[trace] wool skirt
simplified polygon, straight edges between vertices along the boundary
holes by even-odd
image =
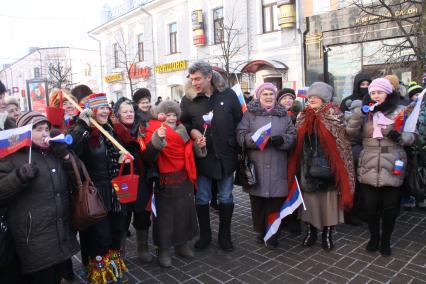
[[[309,192],[303,192],[302,194],[306,208],[306,212],[302,207],[299,212],[300,212],[301,220],[310,224],[319,229],[321,229],[325,226],[334,226],[340,223],[344,223],[344,215],[343,209],[339,208],[339,199],[337,190],[331,190],[333,191]]]
[[[181,245],[197,236],[199,232],[196,214],[194,195],[194,185],[188,179],[178,184],[168,185],[162,186],[158,193],[155,194],[157,215],[153,220],[153,236],[154,244],[160,248],[169,248],[176,245]]]

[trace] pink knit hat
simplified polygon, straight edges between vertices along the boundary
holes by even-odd
[[[277,89],[275,85],[271,83],[267,82],[258,86],[255,92],[255,95],[258,100],[260,96],[260,95],[263,91],[267,89],[273,91],[273,92],[276,96],[277,92]]]
[[[393,88],[391,83],[388,79],[382,78],[376,78],[378,79],[374,79],[370,84],[368,88],[368,92],[370,93],[374,91],[383,91],[388,94],[390,94],[393,92]]]

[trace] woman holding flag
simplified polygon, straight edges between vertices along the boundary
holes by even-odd
[[[197,178],[194,153],[199,157],[206,157],[206,151],[205,138],[198,140],[196,144],[191,140],[183,124],[178,121],[181,111],[178,104],[172,101],[163,101],[155,109],[158,120],[154,119],[150,120],[146,129],[146,136],[145,143],[151,143],[156,150],[156,155],[151,155],[151,159],[155,162],[158,167],[160,178],[160,186],[155,191],[155,200],[156,208],[153,212],[155,216],[153,230],[154,244],[159,247],[158,263],[163,267],[171,267],[170,247],[174,246],[176,254],[183,257],[193,257],[194,253],[187,242],[198,234],[198,230],[194,197],[194,188]]]
[[[97,223],[80,232],[80,242],[83,255],[88,256],[89,260],[87,270],[89,283],[103,283],[104,280],[111,280],[115,281],[120,280],[127,269],[120,255],[121,242],[124,235],[125,209],[120,203],[114,190],[111,183],[111,179],[117,176],[119,172],[119,160],[120,154],[109,139],[106,138],[103,133],[92,125],[91,120],[92,116],[99,125],[112,136],[117,136],[110,123],[110,119],[111,110],[107,101],[106,94],[93,94],[89,96],[86,105],[88,107],[81,112],[77,121],[69,130],[73,138],[72,148],[84,163],[102,199],[108,215]]]
[[[315,82],[310,87],[307,93],[309,105],[299,115],[296,122],[297,134],[297,141],[296,146],[290,157],[288,165],[289,187],[294,190],[295,174],[299,175],[302,194],[307,209],[301,212],[301,219],[307,224],[307,233],[302,245],[309,247],[315,244],[317,237],[317,229],[322,229],[322,245],[324,250],[332,250],[334,246],[332,239],[332,231],[335,225],[343,222],[343,208],[352,208],[352,203],[355,184],[353,163],[350,143],[345,134],[343,115],[339,108],[332,104],[333,88],[328,84],[321,82]]]
[[[49,143],[49,135],[55,136],[60,131],[52,132],[50,123],[44,115],[31,111],[20,116],[17,121],[17,126],[15,134],[9,137],[8,142],[16,152],[0,159],[0,205],[8,205],[7,221],[21,264],[21,270],[26,275],[28,283],[60,284],[65,268],[65,262],[80,250],[76,237],[76,233],[71,229],[71,197],[70,192],[75,188],[73,183],[74,177],[69,159],[71,154],[64,143]],[[1,280],[10,283],[18,283],[13,281],[9,282],[2,274]],[[31,145],[28,151],[21,147]],[[20,133],[22,128],[26,131]]]
[[[368,88],[369,94],[363,98],[363,107],[356,108],[347,125],[346,132],[352,137],[362,137],[363,150],[361,151],[358,163],[358,180],[363,191],[365,201],[366,217],[370,232],[370,240],[366,247],[366,251],[373,252],[380,251],[383,256],[391,255],[390,241],[400,204],[400,188],[403,183],[407,161],[407,155],[403,147],[411,145],[415,140],[414,134],[402,131],[403,126],[402,111],[404,107],[399,105],[399,95],[394,91],[390,81],[382,77],[372,81]],[[380,220],[382,225],[380,234]]]
[[[277,88],[271,83],[264,83],[257,87],[255,94],[255,100],[249,103],[241,121],[237,127],[237,140],[240,146],[244,146],[250,159],[254,162],[257,181],[257,185],[250,187],[243,187],[250,195],[250,197],[254,229],[258,234],[257,241],[262,244],[268,223],[268,215],[279,210],[287,195],[288,191],[287,184],[287,153],[293,146],[295,142],[296,134],[295,128],[285,108],[276,102]],[[279,231],[267,241],[267,246],[273,249],[278,246]]]

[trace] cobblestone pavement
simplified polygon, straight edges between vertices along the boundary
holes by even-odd
[[[202,252],[196,252],[196,256],[192,260],[172,257],[173,267],[166,269],[160,268],[155,261],[150,264],[142,264],[136,256],[135,232],[127,240],[127,258],[126,262],[130,271],[128,283],[405,283],[426,283],[426,213],[418,211],[401,212],[392,239],[393,253],[391,257],[381,257],[379,253],[366,253],[365,248],[368,238],[367,226],[357,227],[345,225],[338,225],[334,234],[335,248],[332,252],[325,252],[321,247],[321,241],[311,248],[305,248],[301,246],[303,233],[298,237],[285,232],[281,235],[279,248],[272,251],[255,242],[255,234],[252,229],[250,205],[248,195],[244,193],[237,187],[234,191],[236,202],[232,226],[233,239],[235,247],[234,252],[226,253],[218,249],[217,240],[218,216],[211,211],[212,220],[213,242],[209,249]],[[74,266],[79,279],[74,283],[84,283],[80,277],[82,275],[81,264],[78,257],[74,257]],[[151,245],[151,252],[156,252]]]

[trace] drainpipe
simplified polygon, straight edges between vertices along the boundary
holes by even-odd
[[[102,55],[102,51],[101,46],[102,48],[101,40],[95,37],[90,34],[88,34],[89,37],[94,40],[98,42],[99,48],[100,67],[101,85],[101,91],[104,92],[103,79],[103,68]]]
[[[302,80],[301,84],[303,88],[304,87],[306,82],[305,77],[306,68],[305,63],[305,55],[304,40],[305,36],[308,31],[308,30],[305,26],[305,30],[302,30],[301,23],[302,15],[302,9],[301,5],[300,0],[296,0],[295,2],[296,8],[296,29],[298,32],[300,36],[300,43],[302,52],[301,53],[301,58]]]
[[[153,57],[153,73],[154,85],[154,89],[156,97],[158,97],[157,88],[157,75],[155,70],[156,62],[156,50],[154,36],[154,22],[153,15],[141,6],[140,9],[140,10],[151,18],[151,27],[152,39]]]

